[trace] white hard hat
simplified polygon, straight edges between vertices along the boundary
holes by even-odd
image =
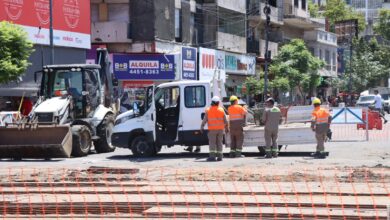
[[[213,96],[212,98],[212,102],[220,102],[220,98],[217,96]]]

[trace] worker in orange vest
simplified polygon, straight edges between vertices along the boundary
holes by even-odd
[[[321,107],[321,100],[317,98],[314,98],[313,101],[314,109],[312,113],[311,127],[314,132],[315,132],[315,136],[317,141],[316,153],[313,154],[314,157],[322,159],[326,158],[326,154],[324,150],[324,144],[330,125],[332,118],[328,110]]]
[[[207,122],[208,128],[209,150],[209,157],[206,161],[222,161],[223,157],[223,141],[224,131],[229,132],[229,124],[225,113],[223,108],[219,107],[220,102],[220,98],[218,96],[214,96],[212,99],[211,107],[207,108],[205,112],[205,115],[201,124],[200,130],[203,134],[204,128]]]
[[[231,96],[230,99],[231,106],[228,109],[229,120],[230,132],[231,143],[230,146],[230,157],[233,158],[237,157],[235,158],[246,157],[240,153],[242,153],[242,148],[243,144],[244,136],[243,128],[245,125],[247,110],[243,107],[239,105],[238,104],[238,97],[236,96]]]

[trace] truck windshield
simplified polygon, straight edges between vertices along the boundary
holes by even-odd
[[[82,87],[82,71],[58,70],[54,70],[54,72],[44,73],[43,76],[43,86],[42,88],[44,96],[49,98],[63,95],[68,94],[72,95],[76,100],[80,98],[83,90]]]

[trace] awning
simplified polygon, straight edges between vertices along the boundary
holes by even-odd
[[[0,86],[0,96],[13,96],[20,97],[24,95],[26,97],[30,97],[37,96],[37,92],[39,91],[39,85],[35,84],[9,84],[3,85],[5,84],[1,85]]]

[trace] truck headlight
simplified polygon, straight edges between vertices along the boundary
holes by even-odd
[[[135,115],[129,115],[127,116],[126,116],[116,120],[115,123],[115,125],[121,124],[135,117],[133,116]]]

